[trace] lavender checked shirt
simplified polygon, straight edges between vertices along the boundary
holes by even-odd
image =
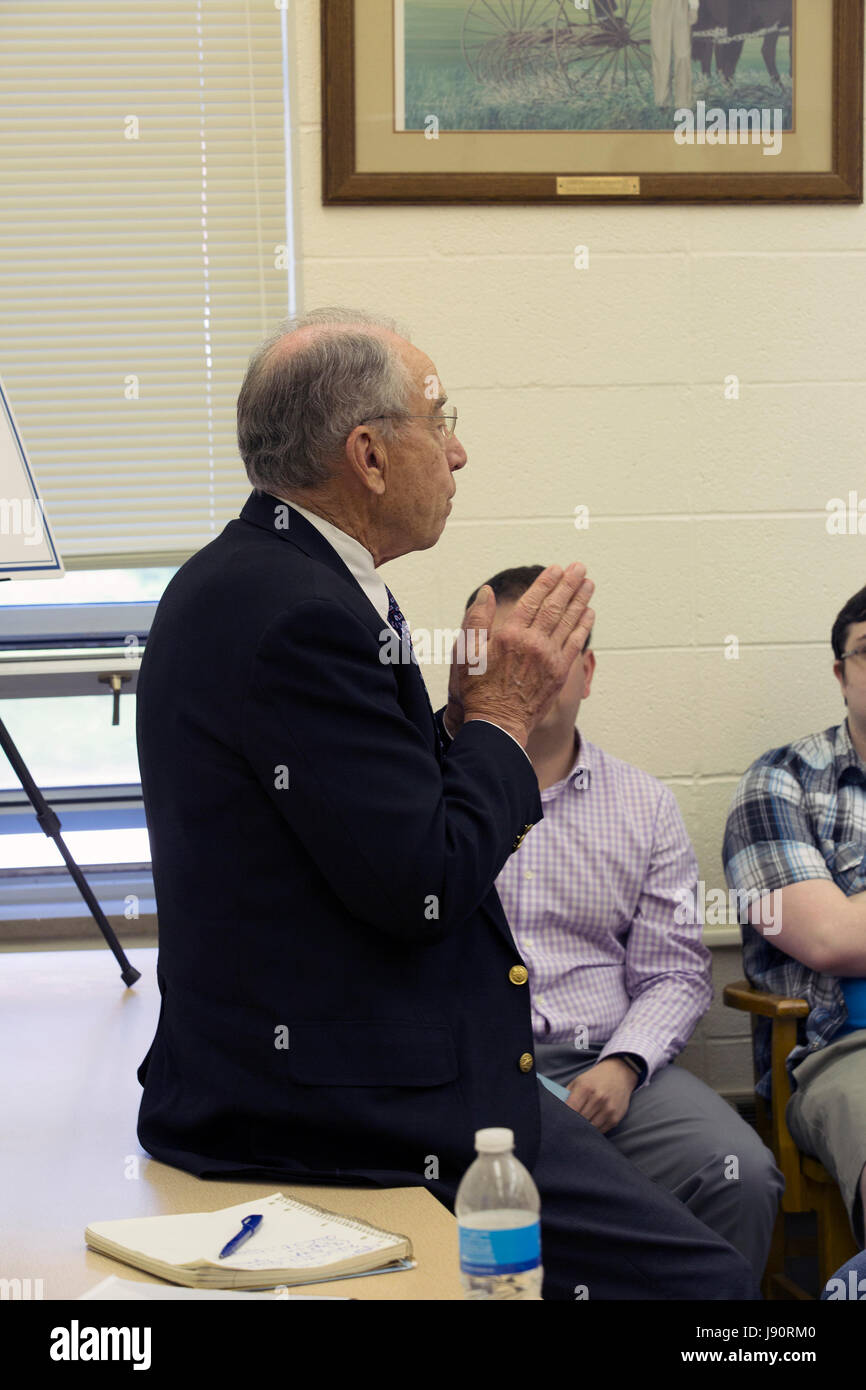
[[[702,923],[680,905],[697,901],[698,864],[673,793],[653,776],[608,754],[580,734],[579,750],[568,777],[541,792],[544,819],[532,828],[495,882],[513,935],[528,971],[534,1034],[537,1042],[572,1044],[584,1049],[590,1043],[604,1043],[599,1059],[619,1051],[639,1054],[648,1066],[643,1084],[681,1051],[712,998],[711,955],[702,942]]]

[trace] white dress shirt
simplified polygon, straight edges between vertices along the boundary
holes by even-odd
[[[387,622],[389,603],[386,585],[376,571],[372,554],[358,541],[327,520],[292,501],[289,505],[296,510],[313,526],[319,531],[341,558],[380,616]]]

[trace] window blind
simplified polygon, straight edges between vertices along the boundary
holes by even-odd
[[[0,0],[0,369],[61,553],[71,567],[176,562],[201,547],[236,513],[250,491],[235,440],[235,403],[249,353],[289,310],[285,80],[280,6],[264,0]]]

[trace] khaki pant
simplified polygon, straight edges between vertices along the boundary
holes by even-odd
[[[818,1158],[836,1180],[850,1217],[852,1232],[858,1246],[864,1246],[864,1216],[860,1199],[859,1181],[866,1159],[866,1029],[857,1029],[804,1058],[794,1069],[795,1088],[786,1110],[786,1123],[799,1149]]]
[[[678,108],[691,108],[693,102],[691,36],[688,0],[652,0],[651,23],[651,42],[654,89],[657,106],[671,105],[671,68],[673,60],[673,105]]]

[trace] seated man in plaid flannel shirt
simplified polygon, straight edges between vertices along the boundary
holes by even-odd
[[[745,971],[753,985],[770,992],[806,999],[811,1011],[798,1025],[798,1042],[786,1061],[794,1090],[785,1117],[794,1140],[803,1151],[817,1157],[836,1178],[847,1206],[856,1242],[864,1246],[863,1210],[866,1197],[866,842],[866,586],[845,603],[832,628],[833,666],[848,712],[843,723],[765,753],[744,773],[728,816],[723,852],[727,883],[749,904],[741,914]],[[759,1019],[756,1037],[759,1094],[770,1095],[771,1069],[768,1020]]]

